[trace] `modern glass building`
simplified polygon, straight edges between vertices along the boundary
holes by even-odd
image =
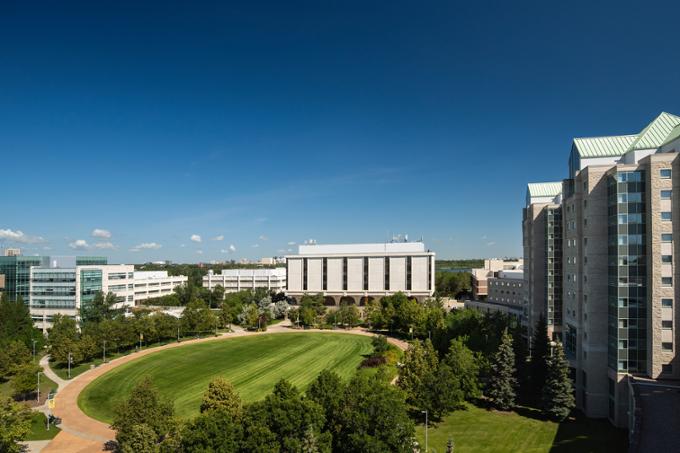
[[[33,266],[40,266],[47,263],[50,258],[39,256],[0,256],[0,273],[5,276],[5,291],[10,300],[16,300],[19,296],[28,304],[30,290],[30,268]]]

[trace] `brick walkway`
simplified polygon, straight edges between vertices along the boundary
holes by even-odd
[[[236,337],[273,334],[298,331],[290,328],[289,324],[280,323],[269,327],[268,332],[248,332],[241,329],[230,333],[225,333],[219,336],[193,340],[186,340],[180,343],[174,343],[137,352],[118,358],[96,368],[87,371],[69,381],[61,382],[60,389],[56,396],[56,406],[53,412],[58,417],[62,418],[61,431],[41,452],[46,453],[84,453],[105,451],[103,446],[106,442],[115,438],[115,432],[106,424],[89,417],[80,410],[77,403],[80,392],[92,381],[114,368],[143,356],[167,349],[205,342],[225,340]],[[309,329],[302,332],[335,333],[343,333],[368,336],[375,335],[362,329],[338,330],[323,330]],[[408,346],[407,342],[389,337],[388,341],[404,351]]]

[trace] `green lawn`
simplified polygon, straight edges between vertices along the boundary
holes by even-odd
[[[454,412],[435,425],[431,425],[428,431],[429,443],[429,451],[438,453],[445,452],[449,437],[453,440],[455,453],[500,453],[505,452],[542,453],[561,453],[572,452],[577,453],[600,452],[626,452],[627,448],[625,431],[615,429],[605,421],[591,420],[580,417],[566,421],[560,424],[540,419],[538,412],[527,409],[522,411],[523,415],[513,412],[506,413],[488,410],[469,405],[467,410]],[[417,439],[424,449],[424,427],[421,420],[417,428]]]
[[[31,430],[28,436],[24,440],[28,441],[43,440],[48,440],[53,438],[57,435],[60,430],[56,426],[50,425],[49,431],[47,430],[46,423],[46,418],[44,414],[39,412],[33,414],[31,422]]]
[[[56,390],[58,385],[49,379],[43,374],[41,374],[40,379],[40,389],[41,393],[40,397],[42,403],[45,399],[51,390]],[[8,380],[4,382],[0,382],[0,397],[12,397],[12,390],[11,381]],[[35,403],[35,399],[26,401],[31,404]],[[37,385],[37,374],[36,376],[36,387]]]
[[[119,402],[125,399],[135,384],[146,376],[150,376],[162,395],[174,401],[176,414],[181,417],[197,415],[202,395],[211,379],[222,375],[235,385],[243,400],[247,402],[260,399],[270,392],[278,379],[285,378],[302,390],[325,368],[332,369],[345,379],[354,375],[363,355],[372,352],[371,338],[365,336],[325,333],[286,333],[235,338],[219,341],[190,345],[158,352],[121,366],[98,378],[84,389],[79,398],[78,404],[83,411],[90,416],[108,423],[112,422],[112,409]]]

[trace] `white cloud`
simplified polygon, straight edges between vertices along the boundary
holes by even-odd
[[[89,244],[85,240],[81,239],[78,239],[68,244],[70,248],[78,250],[84,250],[90,248]]]
[[[491,246],[495,245],[497,243],[493,241],[490,242],[487,242],[486,245],[490,247]]]
[[[223,241],[224,239],[224,235],[219,235],[214,237],[213,236],[212,240],[217,241]]]
[[[107,239],[111,238],[111,233],[109,230],[96,228],[92,231],[91,236],[93,237]]]
[[[259,244],[254,244],[250,247],[257,248],[259,247]]]
[[[293,241],[289,241],[288,244],[289,246],[296,245],[296,242]]]
[[[286,250],[289,252],[293,252],[293,249],[290,248]]]
[[[197,254],[202,255],[203,253],[203,251],[201,250],[196,250],[196,252]]]
[[[259,238],[259,239],[263,241],[267,241],[268,239],[268,237],[264,235],[260,235]]]
[[[154,242],[150,242],[148,243],[142,243],[129,250],[132,252],[138,252],[143,249],[158,249],[162,247],[161,244],[159,244]]]
[[[314,239],[307,239],[309,240],[305,240],[304,243],[306,245],[312,245],[316,244],[316,240]]]
[[[191,241],[198,243],[202,242],[202,240],[201,236],[196,234],[192,234],[190,238]]]
[[[5,239],[10,241],[28,244],[35,243],[39,243],[46,242],[44,238],[40,236],[31,236],[26,234],[19,230],[14,231],[10,229],[0,229],[0,239]]]
[[[228,248],[229,249],[223,249],[219,251],[222,253],[234,253],[236,250],[235,246],[232,244],[230,244]]]
[[[113,243],[106,241],[104,242],[99,242],[94,244],[94,247],[98,249],[115,249],[116,247]]]

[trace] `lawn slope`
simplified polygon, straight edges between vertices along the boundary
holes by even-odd
[[[187,346],[161,351],[120,366],[98,378],[85,388],[79,398],[78,405],[87,415],[107,423],[111,422],[115,405],[126,398],[135,384],[149,375],[163,396],[173,401],[177,416],[188,417],[197,414],[202,394],[206,389],[209,381],[218,376],[223,376],[235,385],[243,400],[247,402],[260,399],[270,392],[278,379],[285,378],[302,390],[325,368],[332,369],[346,380],[353,375],[364,354],[371,352],[372,348],[369,337],[345,334],[321,333],[287,333],[235,338]]]

